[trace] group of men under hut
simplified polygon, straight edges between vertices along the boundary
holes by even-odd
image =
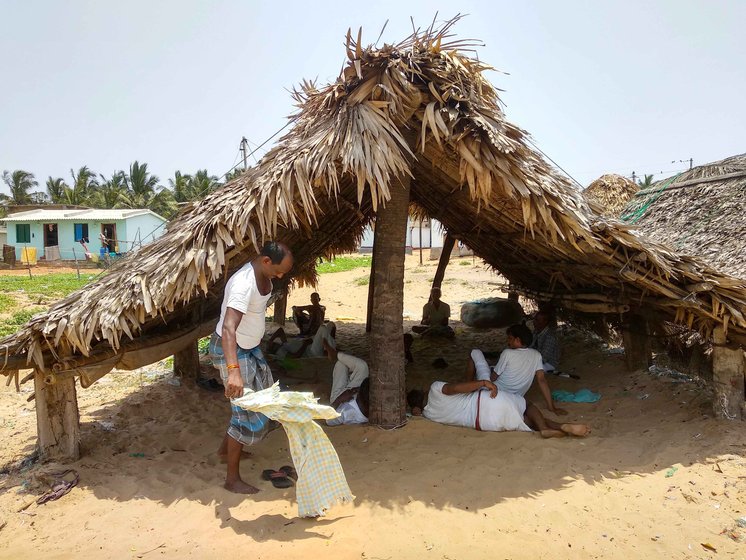
[[[339,418],[327,421],[329,425],[367,423],[369,410],[369,369],[365,360],[337,349],[335,323],[325,320],[325,309],[318,293],[311,294],[311,305],[293,307],[293,319],[299,330],[298,336],[290,336],[281,328],[269,335],[265,333],[266,307],[272,292],[272,279],[280,279],[293,268],[293,255],[287,245],[270,240],[262,248],[259,255],[236,272],[227,282],[219,321],[211,337],[209,349],[213,366],[219,371],[225,396],[230,399],[241,397],[246,392],[268,389],[274,382],[264,351],[278,359],[325,356],[334,363],[329,403],[339,414]],[[406,396],[412,415],[421,415],[434,422],[486,431],[538,431],[542,437],[586,436],[591,430],[587,425],[560,422],[547,418],[539,408],[524,397],[533,384],[537,384],[549,413],[560,417],[568,412],[554,405],[546,376],[558,372],[560,349],[550,312],[541,311],[534,316],[534,333],[524,324],[514,324],[507,329],[507,348],[502,351],[496,364],[492,368],[482,350],[474,349],[470,353],[464,381],[456,383],[434,381],[427,391],[412,389]],[[239,467],[244,447],[258,443],[273,427],[273,422],[259,412],[253,412],[232,403],[229,425],[218,452],[228,465],[224,487],[234,493],[253,494],[259,490],[241,479]],[[428,303],[424,306],[421,324],[412,328],[413,332],[424,337],[454,337],[455,333],[449,325],[450,306],[442,301],[440,287],[433,287]],[[411,348],[414,338],[411,333],[404,333],[405,359],[412,361]],[[269,473],[275,483],[292,472]]]

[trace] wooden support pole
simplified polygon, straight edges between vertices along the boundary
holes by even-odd
[[[713,332],[713,343],[712,355],[713,365],[713,387],[714,391],[713,404],[715,416],[722,419],[735,420],[741,420],[746,419],[744,407],[745,399],[744,372],[744,352],[738,345],[727,345],[726,336],[722,327],[716,327]]]
[[[626,364],[628,371],[647,370],[652,362],[652,354],[648,322],[643,316],[633,313],[625,314],[625,319],[622,330]]]
[[[37,417],[38,445],[40,456],[43,460],[74,461],[80,459],[80,435],[79,414],[74,376],[64,377],[51,384],[45,383],[45,374],[37,370],[34,372],[35,402]]]
[[[404,343],[403,338],[403,301],[405,246],[409,199],[411,186],[409,175],[391,185],[390,196],[385,208],[378,206],[374,241],[375,279],[373,290],[373,310],[371,325],[371,345],[370,390],[370,424],[388,427],[400,426],[406,420]]]
[[[274,307],[273,309],[274,313],[273,318],[274,323],[285,326],[286,319],[288,298],[288,292],[287,287],[282,296],[277,299],[274,303]]]
[[[173,370],[174,376],[195,379],[199,377],[200,371],[198,344],[198,339],[196,339],[181,350],[174,354]]]
[[[433,281],[432,287],[441,287],[444,277],[446,268],[450,260],[450,257],[455,244],[455,238],[448,233],[447,232],[444,242],[437,269]]]
[[[368,298],[367,302],[366,325],[366,332],[371,332],[372,324],[373,306],[374,300],[373,298],[375,282],[376,263],[375,256],[375,252],[374,250],[371,260],[371,268],[369,280]]]

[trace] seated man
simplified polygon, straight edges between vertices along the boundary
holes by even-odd
[[[546,311],[538,311],[534,318],[534,327],[533,340],[530,347],[539,351],[542,357],[544,371],[548,374],[553,374],[559,365],[560,353],[560,347],[554,327],[551,315]]]
[[[507,328],[507,338],[508,348],[503,351],[496,366],[491,370],[481,350],[476,349],[472,350],[467,367],[467,380],[485,380],[494,382],[501,391],[510,393],[523,397],[536,379],[549,411],[559,415],[567,414],[566,410],[556,407],[551,397],[551,392],[547,383],[540,353],[534,349],[528,348],[532,340],[532,335],[529,329],[524,325],[517,324]]]
[[[456,335],[448,323],[450,315],[450,306],[446,303],[440,300],[441,294],[441,289],[437,286],[432,288],[430,298],[423,308],[423,314],[421,324],[413,327],[413,332],[418,333],[424,336],[442,336],[452,338]]]
[[[320,295],[315,292],[310,295],[311,305],[301,306],[292,306],[292,313],[293,319],[299,330],[301,336],[314,336],[319,327],[324,323],[325,307],[320,305]]]
[[[433,421],[449,425],[471,428],[483,431],[539,431],[542,437],[547,438],[562,437],[566,435],[585,436],[591,432],[587,425],[570,423],[558,423],[545,418],[536,406],[528,402],[521,396],[503,391],[490,381],[484,380],[477,380],[458,383],[446,383],[438,380],[432,384],[427,394],[423,391],[413,390],[408,393],[407,400],[412,409],[412,415],[421,415]]]
[[[336,349],[336,326],[334,322],[330,322],[320,326],[313,337],[287,339],[283,332],[281,336],[277,331],[271,337],[283,339],[283,335],[285,341],[280,344],[275,340],[268,346],[267,352],[271,354],[274,353],[278,359],[282,359],[286,357],[296,358],[315,357],[323,357],[325,353],[323,343],[325,342]]]
[[[368,422],[369,406],[369,378],[366,378],[362,383],[359,388],[348,389],[341,393],[336,401],[340,403],[335,408],[341,416],[339,418],[327,420],[327,425],[331,426],[335,426],[343,424],[360,424]]]

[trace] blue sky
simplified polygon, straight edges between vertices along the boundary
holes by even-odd
[[[364,44],[373,43],[388,19],[382,41],[395,42],[411,33],[410,16],[421,27],[428,26],[437,11],[440,21],[459,13],[470,14],[454,28],[459,38],[480,39],[479,58],[508,74],[493,72],[487,77],[502,90],[508,119],[530,132],[539,147],[584,186],[605,172],[668,175],[689,165],[677,161],[692,158],[697,165],[746,151],[746,33],[746,1],[554,1],[368,2],[275,2],[172,0],[84,1],[0,0],[0,68],[4,69],[0,96],[0,170],[23,169],[34,173],[42,187],[48,176],[70,178],[70,169],[86,165],[106,177],[135,161],[146,162],[164,185],[177,169],[187,174],[203,168],[219,176],[238,162],[241,136],[257,146],[281,128],[294,109],[288,90],[305,78],[334,81],[345,59],[343,41],[348,27],[363,27]]]

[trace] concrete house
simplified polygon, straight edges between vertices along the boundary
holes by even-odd
[[[83,259],[86,249],[93,254],[114,253],[124,253],[153,241],[164,234],[167,220],[161,216],[147,209],[45,209],[44,208],[10,214],[4,219],[7,229],[7,244],[14,246],[17,258],[21,260],[21,254],[24,249],[39,257],[45,256],[47,260],[61,259],[66,260]]]

